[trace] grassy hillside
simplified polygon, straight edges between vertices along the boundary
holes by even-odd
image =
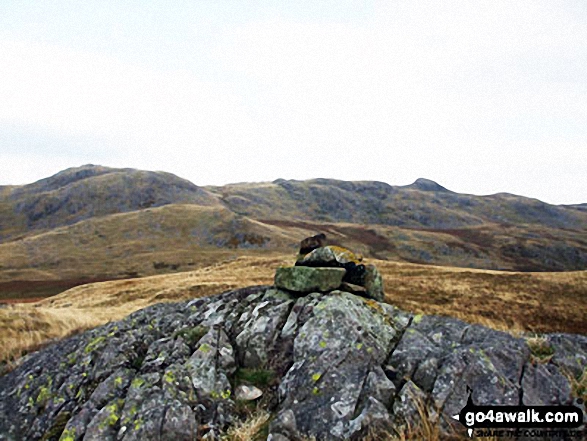
[[[331,243],[343,245],[371,258],[396,261],[507,270],[522,270],[575,269],[587,266],[587,243],[568,230],[554,230],[533,226],[517,226],[485,225],[451,230],[415,229],[378,225],[268,220],[262,222],[238,215],[221,206],[172,205],[94,218],[0,245],[0,300],[36,298],[52,295],[74,286],[95,281],[134,277],[190,270],[242,255],[263,255],[267,253],[295,253],[300,239],[321,231],[326,233]]]
[[[46,230],[75,223],[87,219],[117,213],[121,213],[175,203],[188,203],[203,206],[219,205],[217,198],[205,190],[190,182],[168,173],[143,171],[130,169],[116,169],[90,165],[63,171],[54,176],[28,185],[6,188],[0,195],[0,240],[5,241],[39,230]]]
[[[489,269],[532,271],[566,271],[587,269],[587,213],[581,206],[552,206],[533,199],[504,194],[483,197],[454,193],[434,182],[422,179],[409,186],[395,187],[379,182],[352,182],[322,179],[226,185],[222,187],[200,187],[168,173],[109,168],[90,165],[67,170],[29,185],[0,187],[0,299],[20,297],[42,297],[88,281],[133,277],[190,270],[251,251],[294,252],[301,238],[324,231],[334,243],[355,249],[368,257],[387,260]]]
[[[559,273],[518,273],[462,269],[371,260],[383,274],[387,302],[404,309],[419,313],[447,315],[512,332],[556,332],[587,333],[587,271]],[[292,264],[292,255],[276,254],[271,256],[245,256],[220,262],[187,272],[127,280],[111,281],[80,286],[34,304],[9,305],[0,309],[0,360],[10,360],[53,339],[110,321],[117,320],[136,310],[155,303],[182,300],[205,296],[240,287],[261,284],[271,284],[277,266]]]
[[[332,222],[345,222],[363,224],[377,224],[415,228],[452,229],[489,223],[506,224],[533,224],[551,228],[564,228],[585,230],[587,223],[587,213],[570,207],[550,205],[535,199],[506,194],[499,194],[488,196],[478,196],[454,193],[431,181],[420,179],[413,184],[405,187],[392,186],[379,182],[352,182],[327,179],[315,179],[306,181],[277,180],[272,183],[238,184],[206,188],[217,195],[232,211],[258,219],[298,220]]]
[[[260,223],[238,215],[220,206],[179,205],[175,204],[155,208],[94,218],[0,245],[0,299],[8,297],[2,294],[2,282],[25,281],[128,278],[174,271],[183,271],[212,264],[217,261],[246,252],[253,253],[257,250],[289,250],[293,253],[298,242],[297,231],[291,233],[279,227]],[[307,230],[301,234],[310,234]]]
[[[283,220],[265,220],[264,223],[287,229],[294,228],[325,232],[331,241],[360,252],[366,256],[378,259],[474,268],[526,271],[579,270],[587,268],[587,234],[565,229],[552,229],[536,225],[515,225],[485,224],[478,226],[450,229],[434,229],[395,227],[382,225],[362,225],[342,223],[329,223]]]

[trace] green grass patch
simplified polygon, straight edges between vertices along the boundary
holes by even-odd
[[[548,363],[556,351],[549,341],[543,337],[537,336],[526,339],[526,343],[530,350],[531,354],[531,361],[534,363],[539,363],[541,364]]]
[[[56,439],[60,439],[69,420],[71,416],[71,413],[65,411],[58,414],[52,426],[46,431],[40,441],[48,441]],[[63,439],[68,439],[67,437]]]
[[[273,370],[263,369],[239,368],[235,374],[236,384],[246,384],[255,386],[261,389],[266,388],[272,383],[275,378],[275,374]]]
[[[197,326],[193,328],[188,328],[182,329],[178,331],[174,334],[174,338],[176,337],[180,337],[188,343],[188,345],[193,346],[208,332],[208,328],[201,326]]]
[[[587,402],[587,366],[578,378],[571,376],[570,380],[572,391],[573,396],[583,400],[583,402]]]

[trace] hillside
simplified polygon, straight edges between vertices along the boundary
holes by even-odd
[[[45,230],[67,225],[91,218],[161,206],[174,203],[186,203],[204,206],[218,205],[217,199],[207,191],[190,182],[168,173],[143,171],[130,169],[115,169],[91,165],[76,168],[67,169],[53,176],[28,185],[21,186],[5,187],[0,193],[0,240],[5,241],[40,230]]]
[[[361,224],[378,224],[413,228],[450,229],[489,224],[538,225],[550,228],[586,229],[587,219],[585,214],[569,207],[551,205],[534,199],[502,193],[488,196],[479,196],[454,193],[432,181],[421,179],[408,186],[392,186],[385,183],[372,181],[352,182],[327,179],[317,179],[305,181],[285,180],[280,179],[272,183],[238,184],[206,188],[217,195],[230,209],[240,214],[260,219],[304,220],[330,222],[347,222]]]
[[[29,185],[0,187],[0,299],[45,297],[81,283],[189,270],[226,259],[263,252],[294,253],[301,238],[324,230],[332,242],[348,246],[374,259],[500,270],[533,271],[558,271],[587,269],[587,212],[581,204],[573,206],[555,206],[536,200],[508,194],[478,196],[455,193],[430,180],[420,179],[408,186],[393,186],[380,182],[353,182],[325,179],[303,181],[279,180],[269,183],[251,183],[201,187],[168,173],[87,165],[67,170]]]
[[[91,218],[69,226],[61,227],[8,242],[0,245],[0,299],[17,297],[32,292],[25,297],[39,297],[44,295],[31,287],[30,281],[46,281],[46,286],[49,290],[56,281],[69,281],[71,287],[88,281],[135,277],[173,271],[185,271],[214,263],[246,252],[250,254],[262,249],[283,249],[298,242],[297,236],[293,233],[240,216],[221,206],[204,206],[184,204],[174,204],[155,208]],[[16,281],[23,281],[19,287]]]

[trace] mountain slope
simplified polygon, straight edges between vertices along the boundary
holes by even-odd
[[[87,219],[72,225],[57,228],[0,245],[0,281],[21,280],[95,278],[115,278],[154,274],[161,272],[192,269],[219,260],[227,258],[239,250],[245,250],[250,253],[258,249],[284,249],[297,243],[297,236],[275,226],[268,225],[240,216],[221,206],[203,206],[187,204],[172,204],[160,207]],[[0,299],[2,294],[0,285]]]
[[[0,238],[5,240],[19,234],[25,234],[35,230],[48,229],[72,224],[89,218],[161,206],[174,203],[187,203],[205,206],[220,205],[215,196],[188,181],[168,173],[143,171],[130,169],[114,169],[98,166],[88,165],[82,167],[69,169],[29,185],[7,188],[2,194],[0,205]]]
[[[199,187],[172,174],[88,165],[67,170],[29,185],[0,187],[0,283],[46,280],[67,280],[70,287],[78,280],[129,277],[184,270],[203,262],[212,262],[260,250],[295,253],[300,239],[321,231],[326,232],[333,243],[351,247],[368,257],[413,262],[491,269],[534,271],[581,270],[587,268],[587,211],[581,206],[554,206],[536,200],[508,194],[478,196],[455,193],[432,181],[421,179],[406,187],[371,181],[352,182],[329,179],[298,181],[280,179],[270,183],[252,183]],[[19,297],[13,289],[0,285],[0,296]],[[24,283],[21,293],[25,295],[29,287]]]
[[[431,181],[420,179],[408,186],[391,186],[385,183],[370,181],[352,182],[327,179],[315,179],[306,181],[277,180],[272,183],[226,185],[222,187],[206,187],[220,198],[229,208],[238,213],[260,219],[289,219],[331,222],[349,222],[363,224],[378,224],[418,228],[451,229],[490,223],[507,224],[536,224],[553,228],[576,228],[584,230],[587,224],[587,214],[565,206],[550,205],[535,199],[506,194],[499,194],[488,196],[478,196],[454,193]]]

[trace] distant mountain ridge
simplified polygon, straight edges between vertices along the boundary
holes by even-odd
[[[132,274],[143,275],[172,270],[184,270],[198,263],[198,253],[267,250],[295,253],[298,242],[305,236],[324,231],[334,243],[352,247],[368,257],[421,263],[490,269],[533,271],[587,270],[587,203],[571,206],[547,204],[538,200],[504,193],[487,196],[459,194],[427,179],[419,179],[407,186],[393,186],[383,182],[316,179],[303,181],[278,179],[272,182],[231,184],[222,186],[199,186],[169,173],[86,165],[69,169],[28,185],[0,187],[0,281],[71,277],[104,278]]]
[[[228,185],[220,187],[205,187],[215,194],[232,210],[240,214],[261,219],[292,219],[331,222],[345,222],[375,224],[416,228],[451,229],[490,223],[507,224],[537,224],[555,228],[585,228],[586,217],[565,206],[551,205],[534,199],[502,193],[488,196],[479,196],[455,193],[430,180],[420,179],[408,186],[396,186],[374,181],[341,181],[329,179],[317,179],[302,181],[280,179],[269,183]]]

